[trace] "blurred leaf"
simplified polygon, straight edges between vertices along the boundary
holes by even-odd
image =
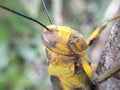
[[[7,47],[6,43],[2,43],[1,45],[0,43],[0,70],[6,67],[9,61],[8,50],[8,45]]]
[[[9,29],[5,23],[7,22],[5,21],[4,20],[0,18],[0,43],[3,43],[4,41],[4,43],[9,41],[10,38],[9,31],[10,33]]]

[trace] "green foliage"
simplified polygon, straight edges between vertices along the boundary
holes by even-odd
[[[42,42],[41,39],[41,32],[42,30],[40,26],[38,25],[37,25],[29,20],[23,18],[13,14],[7,11],[0,9],[0,52],[0,90],[45,90],[45,88],[49,86],[49,82],[46,66],[45,59],[45,55]],[[18,0],[13,0],[7,1],[9,0],[3,0],[5,1],[0,1],[0,5],[1,4],[17,11],[26,15],[30,16],[23,7]],[[46,22],[45,15],[44,15],[39,19],[43,19],[42,22]],[[38,64],[39,62],[40,64],[40,65]],[[41,67],[45,66],[44,67],[44,68]],[[40,73],[40,74],[37,73],[41,72]]]

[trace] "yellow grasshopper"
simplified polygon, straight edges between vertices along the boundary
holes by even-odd
[[[59,87],[54,88],[54,90],[82,90],[80,89],[86,90],[90,90],[90,89],[92,85],[96,85],[100,83],[108,78],[119,70],[120,70],[120,63],[116,64],[116,66],[115,66],[105,73],[104,73],[101,75],[100,76],[95,73],[91,66],[87,56],[86,54],[86,50],[92,43],[95,39],[99,37],[100,33],[106,28],[109,23],[116,19],[120,18],[120,14],[115,16],[112,18],[111,18],[101,25],[97,27],[89,37],[85,40],[82,34],[71,28],[64,26],[52,25],[46,26],[40,22],[30,17],[24,15],[8,8],[4,6],[0,5],[0,9],[1,8],[14,13],[20,16],[24,17],[33,21],[39,24],[45,28],[43,33],[42,35],[42,39],[45,46],[45,49],[47,57],[48,68],[48,72],[50,75],[53,82],[53,83],[58,83],[59,81]],[[58,82],[54,81],[55,78]],[[57,84],[53,84],[55,85]]]
[[[90,90],[90,86],[88,86],[92,84],[94,85],[98,84],[106,79],[120,69],[120,63],[116,65],[116,66],[112,68],[107,72],[102,75],[99,76],[95,73],[90,65],[88,58],[86,54],[86,50],[92,43],[98,36],[99,38],[100,33],[107,27],[108,23],[116,19],[120,18],[120,15],[117,15],[95,29],[93,33],[85,40],[83,37],[83,35],[78,32],[77,31],[65,26],[61,26],[53,25],[47,26],[49,30],[44,30],[43,34],[42,35],[43,43],[44,43],[47,56],[48,64],[48,72],[51,76],[51,79],[58,79],[62,88],[63,89],[54,89],[57,90],[73,90],[77,88],[78,89]],[[53,81],[55,80],[51,80]]]

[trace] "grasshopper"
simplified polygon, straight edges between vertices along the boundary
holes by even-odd
[[[109,23],[115,20],[120,18],[120,14],[117,15],[112,18],[111,18],[96,28],[86,40],[84,38],[82,34],[75,30],[69,27],[64,26],[52,25],[47,26],[36,20],[30,17],[26,16],[11,9],[7,7],[0,5],[0,8],[4,9],[18,15],[33,21],[39,24],[45,28],[42,35],[42,40],[44,44],[47,57],[48,69],[48,73],[49,73],[51,77],[51,81],[52,81],[54,86],[58,84],[56,84],[58,80],[60,88],[56,87],[55,86],[54,90],[79,90],[83,89],[86,90],[90,90],[90,89],[92,85],[96,85],[100,83],[108,78],[112,75],[120,70],[120,63],[117,64],[108,71],[107,72],[102,74],[103,75],[97,75],[97,74],[93,69],[91,66],[86,53],[86,49],[90,46],[95,39],[98,38],[102,31],[106,28]]]
[[[99,37],[100,33],[107,27],[108,23],[120,17],[120,15],[118,15],[105,22],[105,23],[96,28],[92,34],[86,40],[82,37],[84,36],[78,32],[77,31],[65,26],[61,26],[53,25],[48,26],[48,27],[50,31],[46,30],[44,30],[42,37],[44,45],[45,45],[45,50],[47,55],[48,65],[48,72],[51,76],[51,80],[54,81],[54,78],[58,79],[61,83],[61,85],[63,89],[54,89],[57,90],[69,90],[80,89],[89,90],[90,86],[88,85],[96,85],[105,80],[109,77],[114,73],[120,69],[120,64],[118,64],[107,72],[102,75],[98,76],[94,71],[90,65],[88,58],[86,54],[86,49],[92,44],[93,40],[94,40]]]

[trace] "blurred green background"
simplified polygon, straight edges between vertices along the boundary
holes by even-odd
[[[52,86],[50,82],[48,72],[47,74],[47,69],[46,58],[43,45],[41,38],[41,33],[42,35],[43,28],[37,24],[31,21],[18,16],[4,10],[0,9],[0,90],[52,90]],[[101,22],[106,8],[109,3],[110,0],[59,0],[45,0],[46,6],[50,15],[51,16],[53,21],[58,24],[69,26],[72,28],[77,30],[82,33],[85,37],[86,38],[90,33],[93,29],[96,26]],[[40,0],[0,0],[0,4],[8,7],[26,15],[34,18],[40,21],[46,25],[49,25],[49,21],[45,14],[45,12]],[[55,10],[55,4],[60,4],[58,14],[54,14],[58,12],[56,11]],[[59,1],[59,3],[58,3],[54,1]]]

